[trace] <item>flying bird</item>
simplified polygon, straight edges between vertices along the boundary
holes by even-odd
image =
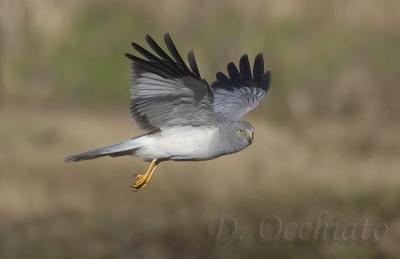
[[[261,53],[256,56],[252,71],[247,54],[241,56],[238,67],[232,62],[227,65],[228,75],[221,72],[216,73],[216,79],[211,85],[201,77],[192,49],[188,53],[189,68],[182,58],[174,44],[169,33],[165,33],[164,40],[169,54],[162,49],[151,36],[146,35],[145,39],[152,52],[135,43],[131,45],[142,57],[130,54],[125,55],[132,61],[132,76],[130,86],[130,114],[139,128],[143,130],[144,134],[119,143],[99,148],[79,154],[70,156],[64,159],[68,162],[85,160],[108,156],[115,157],[129,155],[133,155],[151,163],[144,174],[137,174],[131,185],[135,190],[140,189],[149,182],[157,166],[162,162],[167,160],[184,161],[196,161],[213,159],[223,155],[231,154],[242,150],[251,144],[254,138],[254,127],[248,122],[240,120],[243,116],[256,107],[269,90],[270,80],[270,71],[264,71],[264,59]]]

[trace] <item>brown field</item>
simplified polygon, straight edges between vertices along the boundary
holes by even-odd
[[[145,169],[145,163],[133,158],[108,158],[79,163],[63,163],[63,157],[74,152],[121,140],[136,134],[124,111],[102,112],[67,110],[23,110],[5,109],[1,114],[2,126],[0,134],[2,141],[0,187],[1,237],[1,254],[3,258],[144,258],[217,258],[236,255],[249,256],[273,254],[281,258],[387,258],[399,256],[398,250],[399,222],[398,217],[400,193],[399,189],[400,173],[398,128],[381,130],[376,132],[361,125],[346,123],[319,122],[312,125],[293,128],[272,126],[256,118],[250,118],[257,127],[256,140],[252,146],[241,153],[206,162],[166,162],[160,166],[152,182],[142,190],[136,193],[131,191],[128,186],[134,174]],[[260,244],[254,236],[257,232],[257,226],[265,216],[279,216],[285,224],[289,222],[314,222],[325,211],[329,213],[324,222],[337,222],[331,217],[340,217],[341,227],[368,219],[371,224],[386,223],[390,228],[384,239],[339,241],[318,239],[276,242],[271,245]],[[234,217],[244,238],[238,244],[216,244],[205,235],[208,224],[218,217],[226,215]],[[219,240],[231,235],[229,230],[224,230]]]

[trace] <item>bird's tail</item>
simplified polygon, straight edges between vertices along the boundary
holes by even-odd
[[[93,159],[105,156],[117,157],[118,156],[130,155],[134,153],[137,149],[145,145],[145,139],[148,137],[146,135],[127,140],[123,142],[103,147],[88,151],[78,154],[69,156],[65,158],[66,163],[67,162],[79,161]]]

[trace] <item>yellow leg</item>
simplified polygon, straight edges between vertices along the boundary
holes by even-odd
[[[155,170],[158,165],[158,161],[155,159],[153,159],[149,166],[147,170],[144,174],[138,174],[133,182],[132,181],[131,187],[137,190],[138,190],[145,186],[150,180]]]

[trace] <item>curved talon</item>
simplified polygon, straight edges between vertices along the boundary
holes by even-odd
[[[135,176],[135,180],[131,183],[130,187],[135,189],[136,191],[140,189],[146,185],[150,180],[150,179],[154,172],[158,164],[157,160],[155,159],[154,159],[149,166],[148,170],[143,174],[138,174]]]
[[[131,186],[136,189],[139,189],[144,186],[146,182],[146,178],[145,175],[137,175],[135,180],[132,184]]]

